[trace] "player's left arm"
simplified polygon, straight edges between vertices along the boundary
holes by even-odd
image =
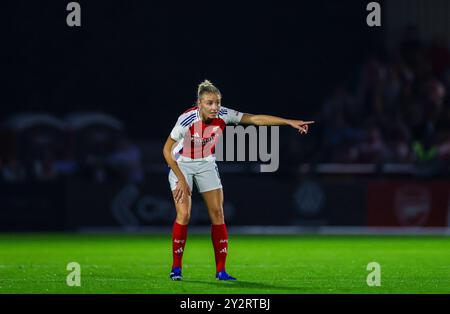
[[[240,124],[252,125],[265,126],[279,126],[288,125],[298,130],[302,134],[308,133],[308,125],[315,123],[315,121],[308,121],[287,119],[275,116],[267,115],[256,115],[252,114],[244,113],[240,121]]]

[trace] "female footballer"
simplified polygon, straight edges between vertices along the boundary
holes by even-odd
[[[225,265],[228,246],[228,236],[224,218],[223,205],[224,199],[221,181],[219,176],[214,154],[214,147],[227,124],[238,124],[264,126],[273,126],[288,125],[296,129],[302,134],[307,134],[309,125],[315,121],[292,120],[268,115],[254,115],[240,112],[221,106],[221,92],[210,82],[206,80],[199,85],[197,93],[197,105],[187,110],[180,115],[163,148],[163,154],[166,161],[171,170],[168,177],[176,209],[176,219],[173,225],[172,235],[173,262],[170,276],[171,280],[182,280],[182,258],[187,236],[187,231],[191,210],[191,195],[194,181],[205,202],[211,222],[211,237],[215,254],[216,270],[216,280],[237,280],[226,272]]]

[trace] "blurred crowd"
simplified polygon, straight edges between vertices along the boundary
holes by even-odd
[[[367,57],[351,83],[338,84],[323,103],[314,119],[318,122],[300,146],[297,134],[285,144],[282,154],[286,164],[295,166],[302,162],[325,163],[387,163],[450,164],[450,55],[448,42],[439,39],[429,43],[421,41],[414,27],[409,27],[393,51],[383,54],[373,54]],[[1,121],[0,181],[15,182],[29,180],[51,180],[65,176],[79,176],[101,182],[113,178],[118,178],[138,182],[144,179],[146,167],[150,164],[162,164],[160,143],[144,149],[125,135],[123,123],[115,118],[102,113],[69,114],[62,120],[46,114],[18,114]]]
[[[11,182],[51,181],[68,176],[81,178],[98,182],[117,179],[138,182],[142,181],[144,177],[141,148],[137,145],[125,134],[122,122],[113,117],[103,113],[92,112],[88,113],[71,114],[62,119],[46,114],[17,114],[6,119],[2,124],[0,140],[2,149],[0,159],[0,181]]]
[[[314,159],[318,162],[357,163],[380,163],[384,162],[401,163],[417,162],[422,163],[450,161],[450,54],[447,41],[435,40],[428,44],[421,41],[414,27],[409,27],[396,49],[384,55],[375,54],[368,56],[352,89],[344,85],[338,85],[323,104],[318,119],[321,126],[321,132],[319,148],[314,154]]]

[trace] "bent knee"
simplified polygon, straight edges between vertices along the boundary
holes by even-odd
[[[213,221],[214,224],[223,224],[224,222],[224,212],[222,207],[217,207],[219,208],[215,208],[210,211],[211,217]]]
[[[186,211],[182,211],[184,212],[178,212],[176,217],[177,223],[185,225],[189,223],[190,217],[190,213]]]

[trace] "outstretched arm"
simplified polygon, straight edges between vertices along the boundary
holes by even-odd
[[[242,124],[252,125],[265,126],[277,126],[288,125],[292,127],[297,129],[302,134],[306,134],[308,131],[308,125],[314,123],[315,121],[292,120],[270,115],[256,115],[244,113],[240,122]]]

